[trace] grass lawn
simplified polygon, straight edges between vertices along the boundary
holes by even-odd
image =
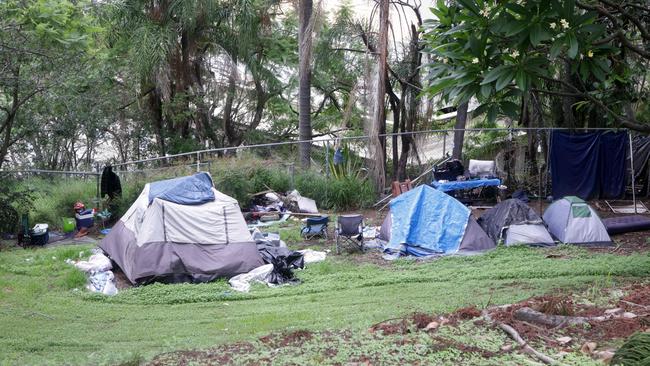
[[[63,260],[89,255],[89,246],[68,246],[49,249],[15,249],[0,253],[0,364],[110,364],[147,359],[163,352],[181,349],[204,348],[227,342],[253,339],[275,331],[305,329],[315,331],[331,329],[368,329],[372,324],[416,311],[445,313],[462,306],[511,303],[556,289],[570,290],[608,287],[620,282],[639,281],[650,274],[650,256],[644,253],[625,256],[595,253],[577,247],[560,247],[552,249],[500,248],[484,255],[469,257],[451,257],[429,262],[396,261],[388,265],[366,264],[358,261],[355,254],[328,257],[326,261],[309,266],[297,274],[303,283],[292,287],[270,288],[255,284],[249,294],[236,293],[223,281],[206,284],[156,285],[128,289],[113,297],[90,294],[84,289],[84,275]]]

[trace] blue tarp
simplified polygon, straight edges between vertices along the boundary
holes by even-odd
[[[627,132],[593,132],[574,134],[566,132],[554,131],[551,136],[550,166],[553,197],[561,197],[574,195],[586,200],[593,198],[617,198],[623,195],[625,188],[626,152],[629,147],[627,140]]]
[[[457,251],[464,236],[470,213],[469,209],[452,197],[427,185],[422,185],[414,189],[404,193],[392,200],[390,204],[390,210],[392,222],[390,242],[386,248],[388,252],[398,252],[418,256],[434,254],[451,254]]]
[[[443,192],[447,192],[455,190],[464,190],[490,186],[499,186],[502,182],[498,179],[473,179],[475,180],[459,181],[452,181],[441,183],[437,181],[433,181],[432,184],[433,187]]]
[[[149,205],[156,198],[175,203],[186,205],[194,205],[208,202],[216,200],[212,189],[213,185],[212,180],[209,174],[204,172],[200,172],[188,177],[183,177],[160,181],[151,183],[149,190]]]

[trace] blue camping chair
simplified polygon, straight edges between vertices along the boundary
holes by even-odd
[[[304,220],[304,224],[301,230],[301,235],[304,239],[309,240],[319,236],[328,239],[327,228],[328,230],[329,216],[320,216],[318,217],[311,217]]]
[[[357,247],[363,252],[364,251],[363,236],[363,216],[358,214],[354,215],[342,215],[338,216],[335,234],[336,236],[336,253],[340,254],[342,245],[345,241]]]

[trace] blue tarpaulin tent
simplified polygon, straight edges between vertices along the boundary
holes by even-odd
[[[626,153],[629,148],[627,132],[605,132],[571,133],[560,131],[554,131],[551,136],[550,163],[553,197],[560,198],[566,196],[577,196],[583,199],[600,198],[620,198],[625,192]]]
[[[392,253],[398,253],[419,256],[447,254],[452,254],[461,251],[479,251],[494,248],[494,243],[485,233],[471,216],[468,208],[452,197],[427,185],[422,185],[412,190],[404,193],[392,200],[390,204],[390,231],[387,235],[390,239],[385,251]]]
[[[205,172],[200,172],[191,176],[175,178],[151,183],[149,190],[149,205],[156,198],[175,203],[186,205],[197,205],[216,200],[212,189],[213,183],[209,174]]]

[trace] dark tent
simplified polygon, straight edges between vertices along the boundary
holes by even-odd
[[[523,244],[540,246],[554,245],[553,239],[544,225],[542,220],[536,212],[524,202],[518,199],[509,199],[498,204],[486,212],[479,218],[478,223],[489,236],[496,242],[502,239],[506,245]]]

